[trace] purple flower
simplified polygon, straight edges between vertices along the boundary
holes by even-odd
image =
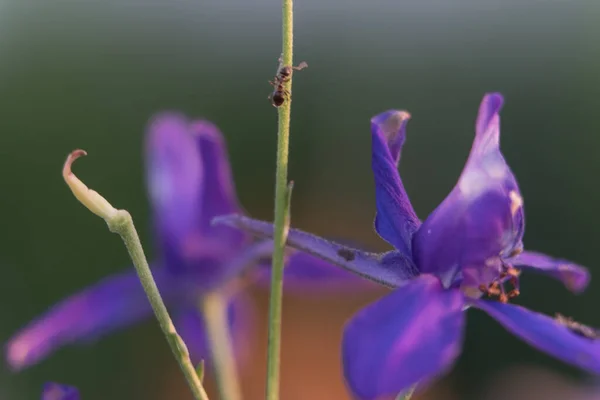
[[[397,170],[409,114],[397,111],[385,112],[372,119],[372,167],[375,179],[377,212],[375,227],[380,236],[396,249],[383,254],[371,254],[337,244],[298,230],[290,230],[288,244],[394,289],[390,294],[363,309],[348,322],[343,337],[343,359],[345,379],[357,398],[372,399],[396,395],[418,382],[426,382],[448,369],[461,351],[466,308],[474,307],[484,311],[513,333],[540,350],[594,373],[600,374],[600,342],[575,323],[566,323],[564,319],[554,319],[505,302],[519,294],[518,279],[520,269],[538,271],[560,280],[572,291],[581,292],[590,279],[586,268],[538,253],[522,251],[524,227],[523,201],[515,179],[499,150],[499,114],[503,101],[500,94],[487,94],[480,107],[472,150],[457,184],[445,199],[422,224],[412,207]],[[234,215],[218,218],[216,224],[241,227],[263,236],[272,236],[272,224]],[[499,297],[499,302],[480,299],[483,293]]]
[[[42,396],[42,400],[79,400],[80,398],[79,391],[74,387],[69,386],[51,382],[45,384],[43,388]]]
[[[186,343],[195,362],[207,356],[204,332],[204,323],[198,310],[200,297],[209,291],[220,290],[230,293],[228,314],[234,342],[239,349],[248,335],[251,308],[249,298],[236,288],[250,278],[246,272],[249,266],[270,257],[272,249],[272,240],[254,242],[249,235],[232,228],[210,226],[213,216],[242,211],[237,201],[223,137],[215,126],[205,121],[191,122],[181,115],[174,113],[163,113],[154,118],[148,128],[146,143],[147,180],[153,211],[154,231],[158,245],[160,256],[152,265],[154,277],[173,318],[178,331]],[[152,310],[134,270],[130,270],[108,278],[54,306],[47,314],[34,321],[10,340],[7,346],[7,360],[13,368],[20,369],[38,362],[60,347],[73,342],[86,342],[151,316]],[[288,253],[286,270],[292,281],[304,282],[313,280],[315,271],[320,271],[320,278],[326,275],[330,283],[359,281],[352,274],[350,279],[338,273],[339,269],[316,257],[308,258],[303,252]]]

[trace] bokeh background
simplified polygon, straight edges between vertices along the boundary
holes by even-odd
[[[369,118],[389,108],[407,109],[413,115],[402,162],[402,176],[418,214],[424,218],[453,187],[469,151],[478,104],[485,91],[501,91],[507,99],[502,118],[502,150],[520,182],[527,215],[526,247],[574,260],[600,273],[599,246],[600,99],[599,2],[590,0],[296,0],[296,61],[308,61],[309,68],[295,75],[290,177],[294,180],[293,225],[327,236],[348,238],[377,251],[387,247],[373,232],[374,197],[370,163]],[[142,157],[144,125],[153,113],[170,108],[215,121],[227,137],[239,198],[254,217],[271,219],[277,115],[267,98],[280,51],[280,3],[276,0],[0,0],[0,283],[0,341],[4,342],[18,329],[59,299],[130,264],[118,237],[109,233],[103,222],[76,203],[59,176],[67,152],[82,147],[92,155],[77,165],[78,174],[115,204],[132,212],[149,254],[153,253]],[[37,399],[43,381],[55,380],[78,385],[86,399],[191,399],[156,323],[150,321],[86,346],[66,348],[39,365],[17,374],[0,365],[0,400]],[[454,370],[422,396],[436,400],[525,398],[576,399],[572,386],[595,383],[589,378],[526,346],[485,315],[470,311],[464,352]],[[283,399],[347,399],[340,372],[339,345],[342,323],[357,309],[382,293],[353,293],[342,296],[286,296],[283,347]],[[551,279],[525,274],[518,303],[549,314],[558,312],[599,327],[600,284],[596,278],[586,294],[575,297]],[[256,289],[260,320],[252,336],[252,359],[243,374],[247,399],[260,399],[264,389],[266,293]],[[547,390],[565,380],[565,390]]]

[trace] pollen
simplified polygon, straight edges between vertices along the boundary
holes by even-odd
[[[499,302],[504,303],[508,303],[510,299],[514,298],[520,295],[519,281],[518,279],[521,272],[512,266],[503,263],[504,270],[499,274],[497,278],[487,285],[481,284],[479,287],[480,292],[489,297],[497,297]],[[512,288],[510,290],[506,290],[505,285],[508,282]]]
[[[511,214],[514,216],[517,212],[523,205],[523,198],[514,190],[509,193],[509,197],[511,201],[510,210],[511,208]]]

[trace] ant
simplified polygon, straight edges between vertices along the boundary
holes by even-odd
[[[275,88],[273,92],[269,97],[273,106],[276,107],[280,107],[290,95],[289,91],[285,89],[284,84],[289,81],[294,70],[301,70],[309,66],[306,62],[302,62],[297,66],[282,66],[282,58],[279,59],[280,66],[277,73],[273,80],[268,82]]]

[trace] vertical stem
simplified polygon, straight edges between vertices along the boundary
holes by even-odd
[[[268,347],[268,357],[266,391],[266,400],[279,400],[280,372],[280,361],[282,306],[284,251],[287,233],[286,222],[289,223],[288,213],[289,201],[289,192],[287,180],[290,124],[291,106],[291,94],[278,109],[278,138],[276,168],[275,201],[274,220],[275,225],[269,312]],[[283,65],[293,65],[293,0],[282,0],[282,59]],[[286,84],[286,89],[291,93],[292,78]]]
[[[222,294],[216,292],[208,294],[202,298],[201,303],[202,311],[206,328],[209,348],[214,371],[221,400],[241,400],[242,396],[237,373],[237,368],[233,350],[231,336],[229,328],[228,318],[227,301]]]

